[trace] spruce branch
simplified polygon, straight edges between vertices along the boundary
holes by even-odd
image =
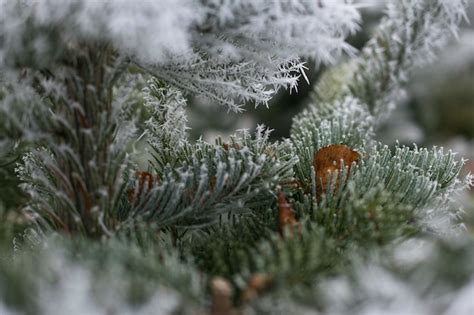
[[[83,46],[78,51],[72,51],[62,66],[47,74],[32,71],[31,75],[37,95],[45,100],[38,106],[44,113],[35,121],[42,133],[48,135],[45,141],[38,143],[44,148],[30,152],[18,168],[18,174],[24,183],[23,187],[31,199],[27,209],[43,229],[53,228],[69,233],[79,232],[94,237],[112,233],[117,227],[117,205],[125,185],[123,176],[128,163],[125,148],[118,149],[116,141],[123,141],[122,137],[117,137],[120,129],[117,125],[121,122],[120,109],[114,107],[113,96],[113,79],[120,70],[121,61],[115,58],[114,51],[108,46]]]
[[[420,314],[469,314],[473,310],[470,298],[473,286],[472,275],[473,271],[472,264],[468,263],[473,257],[473,240],[471,236],[463,239],[414,239],[400,244],[380,255],[371,258],[369,263],[363,259],[357,259],[354,268],[348,271],[346,275],[340,277],[336,277],[318,285],[318,289],[309,296],[318,292],[322,295],[325,304],[324,309],[328,312],[335,312],[341,314],[364,313],[368,311],[404,313],[416,312]],[[339,298],[335,303],[335,295],[327,294],[336,290],[346,292],[343,304]],[[454,268],[445,268],[452,265]],[[384,290],[379,285],[383,284]]]
[[[354,5],[341,1],[324,1],[319,4],[309,1],[265,0],[256,2],[247,0],[227,1],[213,1],[169,0],[131,2],[126,0],[97,2],[93,0],[74,1],[70,0],[64,1],[59,6],[54,0],[40,0],[32,3],[24,2],[7,2],[2,4],[0,36],[3,40],[0,44],[0,67],[11,68],[27,67],[45,69],[61,61],[68,49],[84,42],[111,44],[120,56],[126,58],[147,72],[154,74],[158,79],[182,89],[184,93],[191,93],[204,96],[237,112],[247,100],[264,105],[281,87],[295,89],[300,73],[305,70],[299,57],[311,57],[319,63],[329,63],[344,52],[351,53],[352,49],[345,41],[346,37],[356,30],[360,17]]]
[[[384,120],[401,98],[404,84],[406,84],[413,69],[431,62],[435,59],[436,54],[447,42],[452,37],[457,36],[458,25],[465,16],[466,0],[447,1],[443,0],[405,0],[401,1],[389,1],[387,5],[386,14],[371,39],[363,49],[360,55],[341,67],[328,73],[316,87],[314,101],[330,102],[336,98],[343,98],[349,95],[356,98],[367,105],[378,123]],[[330,86],[330,82],[337,85]]]
[[[186,105],[186,101],[180,90],[170,85],[164,85],[155,79],[149,82],[145,88],[145,105],[152,116],[146,122],[146,136],[149,143],[154,149],[164,155],[170,156],[168,160],[172,160],[173,156],[173,152],[177,152],[185,146],[189,144],[187,140],[187,131],[190,127],[187,127]]]
[[[128,237],[119,237],[101,242],[80,238],[63,238],[51,236],[31,250],[22,250],[17,252],[14,259],[0,259],[0,287],[3,293],[8,291],[8,297],[0,303],[2,311],[28,313],[61,314],[66,310],[87,314],[114,312],[121,313],[148,314],[152,313],[171,314],[182,312],[189,314],[205,309],[205,291],[206,279],[191,263],[182,263],[176,251],[172,251],[167,240],[149,236],[147,241],[140,244]]]
[[[409,299],[418,311],[426,300],[441,314],[464,310],[472,287],[471,241],[440,240],[438,234],[459,233],[458,208],[452,197],[472,184],[472,177],[458,178],[464,160],[457,160],[451,150],[396,146],[392,149],[374,140],[374,130],[397,97],[408,73],[455,32],[467,2],[460,0],[407,0],[390,2],[385,20],[359,57],[326,75],[316,89],[314,103],[295,118],[289,139],[271,143],[269,130],[259,125],[255,133],[240,129],[226,144],[219,138],[214,145],[201,140],[194,143],[187,138],[186,95],[198,94],[238,112],[246,101],[264,105],[280,88],[294,89],[306,67],[299,57],[311,57],[318,63],[329,63],[342,53],[353,54],[343,39],[357,28],[357,7],[344,1],[269,0],[129,1],[64,1],[42,0],[33,2],[9,2],[0,4],[0,146],[14,146],[17,140],[30,142],[34,147],[16,168],[28,201],[24,209],[36,226],[14,240],[15,257],[0,260],[0,311],[53,314],[63,313],[71,305],[81,313],[160,312],[164,314],[269,313],[289,314],[378,310],[383,306],[403,305]],[[129,149],[140,138],[146,140],[152,158],[146,171],[135,165]],[[427,253],[410,246],[409,256],[401,248],[417,236],[431,244]],[[142,137],[137,135],[141,109],[149,112]],[[459,302],[446,303],[449,292],[459,293]],[[379,278],[392,285],[387,292],[377,287]],[[444,266],[458,263],[459,274]]]
[[[272,193],[277,185],[292,178],[292,168],[298,159],[291,155],[291,147],[289,142],[269,143],[269,130],[259,126],[254,137],[245,129],[233,137],[230,145],[219,141],[214,145],[199,140],[195,145],[184,142],[181,148],[177,147],[176,143],[167,141],[162,135],[166,135],[168,131],[160,129],[156,140],[153,130],[149,130],[148,138],[153,150],[154,162],[154,171],[157,175],[156,184],[150,189],[137,196],[137,200],[128,211],[128,218],[140,217],[154,222],[162,228],[170,225],[185,226],[199,226],[212,224],[227,212],[240,213],[248,213],[253,208],[272,203]],[[141,187],[136,181],[131,187]],[[176,99],[164,99],[173,103]],[[163,106],[177,106],[171,104]],[[156,124],[150,122],[151,127]]]
[[[373,135],[372,118],[367,108],[356,99],[349,97],[341,101],[337,101],[333,104],[321,104],[317,107],[313,106],[305,110],[294,118],[291,130],[291,139],[294,144],[295,150],[295,154],[300,157],[300,161],[295,168],[295,172],[298,178],[308,189],[313,177],[314,170],[312,170],[313,161],[315,153],[320,149],[331,144],[344,144],[362,153],[369,144]]]
[[[301,158],[295,169],[295,173],[303,184],[303,191],[315,197],[319,183],[312,165],[316,152],[325,146],[333,144],[343,144],[361,153],[362,158],[349,173],[341,167],[340,174],[347,179],[347,185],[337,185],[336,174],[332,184],[327,185],[325,197],[319,204],[323,207],[343,208],[346,200],[353,201],[349,195],[358,198],[379,186],[391,193],[394,205],[409,205],[418,210],[419,218],[427,215],[426,210],[433,207],[437,209],[429,212],[455,217],[447,208],[448,195],[444,191],[454,192],[461,187],[455,180],[463,162],[454,161],[452,153],[445,153],[441,150],[397,148],[394,154],[386,147],[378,145],[371,140],[374,128],[380,123],[382,114],[388,113],[387,106],[392,102],[397,102],[396,95],[406,80],[406,74],[415,66],[426,60],[425,55],[433,57],[433,51],[440,48],[452,34],[456,32],[458,24],[463,17],[465,1],[414,1],[389,2],[387,16],[382,21],[372,40],[366,46],[359,57],[326,75],[315,89],[315,104],[294,119],[291,136],[298,154]],[[328,85],[336,82],[336,90]],[[394,33],[396,40],[392,40]]]

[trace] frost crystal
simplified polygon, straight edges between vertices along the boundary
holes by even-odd
[[[359,15],[354,5],[342,1],[270,0],[255,1],[245,0],[213,0],[105,1],[86,0],[72,1],[39,0],[32,2],[5,1],[1,4],[0,19],[0,66],[33,65],[43,67],[60,60],[66,52],[88,41],[98,41],[112,45],[119,53],[130,58],[141,67],[156,75],[159,79],[181,88],[185,93],[198,93],[237,111],[242,103],[247,100],[265,104],[280,87],[295,88],[299,75],[304,69],[299,57],[312,57],[318,62],[331,62],[343,52],[352,52],[351,47],[344,41],[346,36],[357,29]]]

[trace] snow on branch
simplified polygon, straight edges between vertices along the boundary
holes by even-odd
[[[293,173],[292,169],[298,158],[292,155],[289,142],[269,143],[269,131],[260,125],[254,136],[246,130],[239,131],[229,143],[218,142],[214,145],[199,140],[196,144],[183,143],[182,147],[176,147],[176,143],[166,142],[159,143],[159,147],[154,147],[153,134],[148,134],[148,139],[153,148],[153,174],[147,174],[148,178],[144,181],[139,178],[130,184],[134,190],[130,206],[123,210],[131,223],[137,216],[163,227],[173,224],[186,227],[212,224],[223,214],[228,212],[241,213],[249,212],[251,206],[272,204],[273,200],[272,192],[279,183],[291,179]]]
[[[233,56],[238,57],[250,53],[255,54],[259,51],[264,51],[269,54],[284,57],[295,55],[307,56],[323,62],[334,61],[336,56],[343,51],[349,52],[353,50],[344,40],[349,33],[355,32],[358,28],[359,15],[354,5],[349,4],[345,1],[329,1],[283,0],[279,1],[271,0],[254,1],[250,0],[201,0],[206,9],[207,18],[199,29],[203,31],[205,39],[214,41],[216,34],[227,40],[220,46],[213,46],[213,51],[218,51],[221,46],[225,56]]]
[[[187,144],[187,120],[185,109],[186,101],[180,91],[174,87],[161,84],[156,80],[151,80],[145,90],[145,104],[152,116],[151,118],[146,121],[146,131],[151,145],[157,150],[165,150],[169,149],[176,150],[180,149]]]
[[[319,63],[333,62],[342,52],[352,53],[352,49],[345,41],[346,36],[358,28],[359,15],[355,6],[344,1],[268,0],[257,1],[243,0],[218,0],[98,1],[92,0],[72,1],[39,0],[33,2],[8,1],[1,4],[0,17],[0,67],[24,67],[43,68],[60,61],[67,52],[74,51],[86,43],[105,42],[115,48],[117,54],[127,57],[162,80],[180,88],[186,93],[200,94],[237,112],[246,100],[265,105],[270,97],[281,87],[293,89],[304,68],[299,57],[311,57]]]
[[[364,48],[359,57],[342,66],[341,69],[332,70],[316,88],[316,100],[323,100],[328,101],[340,96],[352,95],[368,105],[377,120],[383,121],[388,115],[390,111],[401,98],[403,85],[407,82],[413,69],[433,61],[439,49],[448,43],[451,38],[457,36],[459,23],[465,16],[466,0],[394,0],[388,2],[385,16],[372,38]]]

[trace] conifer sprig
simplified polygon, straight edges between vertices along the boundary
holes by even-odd
[[[317,62],[329,63],[342,52],[353,53],[343,39],[357,28],[357,7],[344,1],[266,0],[132,1],[63,1],[44,0],[0,3],[0,145],[7,147],[24,140],[33,146],[16,169],[28,200],[24,208],[33,226],[15,239],[15,257],[0,261],[0,310],[61,315],[70,306],[83,313],[103,312],[213,314],[224,307],[224,315],[266,313],[287,314],[381,310],[381,305],[395,310],[424,311],[423,301],[441,314],[469,312],[464,296],[472,292],[471,241],[442,240],[440,234],[460,233],[459,209],[452,197],[473,183],[471,175],[459,180],[461,164],[450,150],[397,146],[390,148],[375,141],[375,132],[399,94],[412,68],[422,63],[454,33],[464,13],[465,0],[391,0],[379,28],[358,57],[324,76],[317,86],[313,104],[294,119],[290,138],[271,143],[267,129],[259,125],[255,133],[241,129],[227,142],[190,141],[187,136],[186,95],[199,94],[238,112],[245,101],[265,104],[281,87],[294,88],[305,67],[300,57],[311,57]],[[145,170],[134,163],[136,140],[145,138],[151,161]],[[393,291],[371,290],[377,282],[363,266],[371,266]],[[137,135],[140,110],[146,110],[143,136]],[[414,308],[393,308],[392,297],[399,307],[411,296]],[[458,262],[459,273],[450,274],[444,266]],[[450,292],[459,293],[459,299],[445,304]],[[403,255],[404,245],[413,252]]]

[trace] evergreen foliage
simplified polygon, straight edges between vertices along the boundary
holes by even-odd
[[[20,234],[11,222],[0,223],[0,236],[13,242],[13,252],[0,241],[0,312],[28,314],[264,314],[371,313],[383,311],[447,314],[470,314],[474,309],[468,297],[473,291],[472,236],[464,231],[455,195],[473,184],[473,177],[458,178],[464,161],[443,148],[389,147],[375,140],[377,129],[397,102],[412,68],[428,62],[456,31],[467,3],[463,0],[389,0],[386,15],[371,39],[357,57],[344,38],[358,29],[358,6],[345,1],[259,0],[62,1],[0,1],[0,144],[3,158],[19,147],[26,152],[15,169],[26,200],[21,208],[29,227]],[[268,129],[259,125],[254,133],[241,129],[227,142],[217,139],[215,144],[187,139],[186,95],[205,97],[239,112],[246,101],[264,105],[281,88],[295,89],[306,68],[301,58],[312,58],[317,64],[334,62],[344,52],[351,60],[328,71],[318,83],[309,107],[294,118],[290,138],[271,143]],[[335,148],[350,151],[354,158],[334,157],[326,168],[316,162],[318,153]],[[137,161],[145,154],[150,157],[145,170]]]

